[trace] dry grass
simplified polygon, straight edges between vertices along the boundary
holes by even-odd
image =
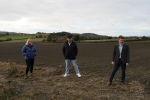
[[[124,86],[120,86],[118,81],[115,82],[113,86],[107,87],[109,86],[106,86],[107,81],[107,77],[91,77],[94,75],[83,75],[83,77],[82,78],[78,78],[73,74],[66,78],[63,78],[63,74],[64,70],[63,66],[61,65],[55,68],[43,67],[35,67],[34,70],[34,75],[31,77],[30,75],[28,79],[24,79],[24,75],[25,67],[26,66],[18,65],[16,63],[12,63],[0,62],[0,69],[2,73],[0,75],[1,80],[0,81],[0,100],[144,100],[144,86],[139,83],[140,82],[133,81]]]
[[[0,100],[10,100],[8,99],[14,96],[17,95],[15,91],[13,90],[15,89],[7,88],[2,88],[0,94]]]

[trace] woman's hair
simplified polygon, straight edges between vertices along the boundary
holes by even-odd
[[[25,46],[26,45],[29,45],[29,41],[31,41],[33,40],[29,38],[26,42]]]

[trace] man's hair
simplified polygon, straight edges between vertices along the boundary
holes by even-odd
[[[72,35],[68,35],[67,38],[72,38],[73,36]]]
[[[120,39],[124,39],[124,36],[120,35],[119,38]]]

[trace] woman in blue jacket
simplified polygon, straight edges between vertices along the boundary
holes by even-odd
[[[26,66],[27,64],[26,71],[25,79],[27,79],[27,76],[30,69],[30,74],[32,75],[34,63],[34,59],[36,55],[36,49],[34,45],[33,44],[32,40],[30,39],[28,39],[25,45],[22,49],[22,54],[25,56]]]

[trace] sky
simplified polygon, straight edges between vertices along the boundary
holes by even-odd
[[[150,0],[0,0],[0,31],[21,32],[25,33],[48,32],[48,33],[53,32],[58,32],[65,31],[73,33],[95,33],[100,35],[119,36],[117,35],[132,36],[150,36]]]

